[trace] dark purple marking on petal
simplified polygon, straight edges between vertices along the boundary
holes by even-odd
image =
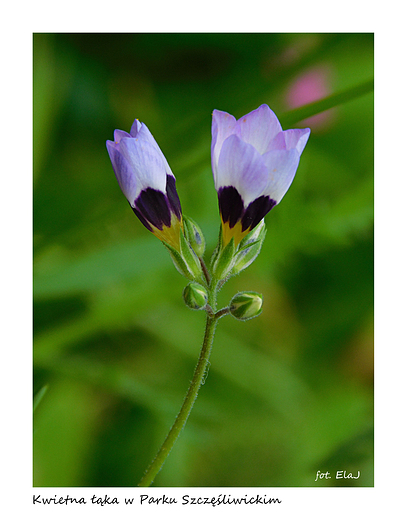
[[[171,214],[166,195],[160,191],[152,188],[147,188],[141,192],[135,202],[135,210],[137,210],[147,222],[151,224],[162,231],[164,224],[167,228],[171,226]],[[140,219],[144,225],[146,224]]]
[[[181,220],[181,206],[179,198],[176,189],[176,184],[175,177],[172,176],[167,174],[166,191],[170,208],[173,213],[177,216],[178,220]]]
[[[235,187],[229,186],[227,187],[223,187],[219,189],[218,194],[219,207],[223,223],[229,222],[229,227],[232,229],[241,218],[244,210],[244,206],[242,198]]]
[[[141,222],[149,231],[153,231],[152,227],[149,224],[138,210],[130,205],[130,206],[135,214]]]
[[[167,174],[166,194],[158,190],[152,188],[148,188],[142,191],[137,198],[134,203],[133,211],[142,223],[149,231],[153,231],[152,226],[162,231],[164,226],[171,227],[171,215],[173,212],[180,221],[181,219],[181,207],[178,195],[176,191],[175,182],[175,178]]]
[[[253,229],[276,204],[276,201],[264,195],[259,197],[249,204],[247,208],[244,212],[242,219],[242,231],[249,229]]]

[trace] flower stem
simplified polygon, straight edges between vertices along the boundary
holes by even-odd
[[[199,389],[202,384],[205,377],[210,355],[215,331],[217,322],[220,316],[207,314],[205,334],[200,354],[191,383],[179,413],[176,418],[174,423],[155,458],[145,473],[138,486],[143,487],[149,487],[164,464],[166,459],[185,425],[198,394]]]

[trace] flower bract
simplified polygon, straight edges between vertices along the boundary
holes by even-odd
[[[310,129],[296,129],[283,131],[280,122],[272,110],[264,104],[257,109],[237,120],[230,114],[217,110],[213,111],[211,157],[215,187],[217,191],[222,224],[223,245],[226,245],[234,236],[236,244],[263,219],[266,214],[282,199],[292,182],[298,167],[300,157],[310,135]]]
[[[114,141],[106,141],[107,148],[118,183],[135,214],[146,228],[154,233],[157,237],[177,250],[180,250],[180,229],[182,225],[182,217],[180,201],[176,189],[176,181],[165,157],[146,125],[135,119],[129,134],[121,130],[114,130]]]

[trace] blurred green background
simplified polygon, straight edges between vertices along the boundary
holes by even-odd
[[[208,241],[208,258],[215,245],[220,223],[210,164],[211,112],[216,108],[239,117],[267,102],[286,127],[311,127],[312,131],[295,179],[284,200],[266,216],[268,232],[260,257],[245,272],[227,282],[219,297],[222,306],[239,290],[256,290],[265,296],[262,315],[244,324],[228,316],[218,324],[208,376],[183,433],[154,484],[160,486],[373,486],[373,92],[357,96],[303,123],[292,111],[298,106],[356,87],[373,78],[373,34],[254,34],[37,34],[33,35],[34,146],[34,395],[47,388],[34,413],[34,486],[135,486],[162,442],[177,413],[193,373],[203,336],[205,315],[185,308],[181,293],[187,281],[177,273],[163,245],[139,223],[117,185],[104,143],[117,127],[128,132],[135,117],[146,123],[166,156],[175,175],[183,212],[199,223]],[[315,481],[316,470],[360,472],[360,479]]]

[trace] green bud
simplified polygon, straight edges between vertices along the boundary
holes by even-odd
[[[247,320],[258,316],[261,312],[262,307],[263,299],[261,294],[254,292],[249,291],[245,292],[241,292],[235,295],[232,299],[229,306],[230,313],[238,320]]]
[[[194,220],[184,215],[183,217],[184,229],[185,235],[187,240],[198,257],[202,259],[205,249],[205,239],[203,234],[201,230]]]
[[[184,300],[187,306],[192,309],[197,310],[202,310],[206,306],[208,299],[208,294],[206,289],[201,285],[195,282],[191,282],[184,288],[183,295]]]
[[[240,243],[236,254],[235,261],[231,274],[234,275],[246,268],[254,262],[260,251],[264,241],[266,233],[266,226],[263,219]]]

